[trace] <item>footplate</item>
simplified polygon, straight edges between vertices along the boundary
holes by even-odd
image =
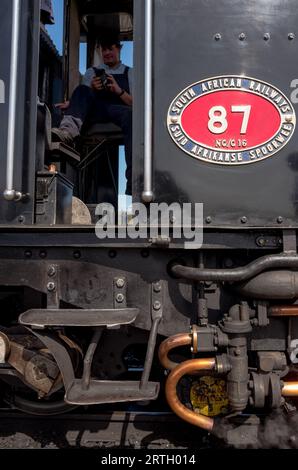
[[[40,328],[65,326],[74,327],[76,326],[81,327],[111,327],[119,325],[126,325],[134,322],[140,310],[136,308],[122,308],[120,309],[48,309],[32,309],[25,312],[19,316],[19,323],[22,325],[34,328]]]
[[[73,380],[71,385],[67,390],[65,397],[65,401],[70,404],[81,405],[90,405],[110,403],[150,400],[154,400],[158,397],[159,389],[159,383],[153,382],[147,382],[146,387],[140,388],[140,382],[134,381],[109,381],[91,380],[88,388],[84,389],[82,380]]]

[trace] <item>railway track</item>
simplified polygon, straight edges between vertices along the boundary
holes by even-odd
[[[123,448],[146,449],[205,449],[222,447],[221,442],[216,439],[178,419],[175,415],[168,411],[118,410],[87,410],[83,413],[79,413],[78,409],[64,415],[43,417],[25,414],[16,410],[10,410],[4,408],[0,410],[0,449],[67,449],[71,448],[90,449]]]

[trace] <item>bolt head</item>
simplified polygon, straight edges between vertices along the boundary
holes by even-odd
[[[123,288],[125,284],[125,280],[123,278],[119,278],[118,280],[117,278],[116,285],[118,288]]]
[[[124,295],[122,294],[117,294],[116,299],[116,300],[118,303],[122,303],[124,300]]]
[[[48,270],[48,276],[53,277],[56,273],[55,267],[54,266],[50,266]]]
[[[295,39],[295,33],[289,33],[288,35],[288,39],[291,40]]]
[[[211,216],[207,216],[205,220],[206,223],[209,224],[213,221],[212,220]]]
[[[55,283],[53,282],[49,282],[47,285],[47,290],[51,292],[55,290]]]
[[[241,33],[239,36],[239,38],[242,42],[245,38],[246,40],[246,36],[245,33]]]
[[[214,37],[215,40],[217,41],[221,40],[222,37],[220,33],[216,33]]]
[[[270,33],[265,33],[264,36],[264,40],[267,41],[270,39]]]
[[[161,285],[159,283],[155,283],[153,287],[154,292],[159,293],[161,290]]]

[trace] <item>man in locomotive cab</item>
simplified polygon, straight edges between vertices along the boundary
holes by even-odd
[[[99,39],[97,45],[99,47],[103,62],[99,68],[95,67],[90,68],[86,71],[81,84],[75,89],[69,102],[67,102],[60,106],[64,112],[64,116],[59,127],[52,129],[52,137],[53,141],[60,141],[72,146],[75,139],[80,136],[82,132],[93,124],[98,123],[112,122],[120,127],[124,135],[125,155],[127,168],[126,173],[127,183],[126,192],[127,196],[131,194],[132,174],[132,102],[133,100],[131,92],[132,88],[132,69],[121,62],[120,55],[122,46],[118,38],[114,37],[106,37],[103,39]]]

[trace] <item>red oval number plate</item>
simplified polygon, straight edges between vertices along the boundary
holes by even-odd
[[[295,130],[296,120],[295,112],[291,103],[281,91],[271,85],[256,79],[236,76],[223,76],[209,79],[195,83],[184,90],[172,101],[168,114],[168,130],[175,143],[185,152],[198,159],[212,163],[223,164],[238,164],[251,163],[262,160],[271,156],[283,148],[291,138]]]

